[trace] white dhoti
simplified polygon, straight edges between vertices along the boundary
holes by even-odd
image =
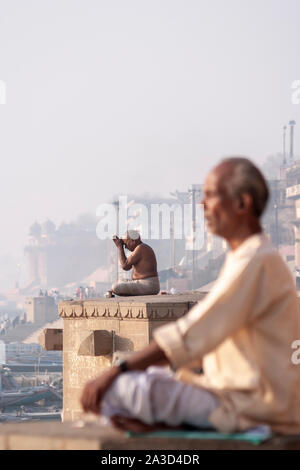
[[[134,280],[129,280],[119,281],[115,283],[112,287],[113,292],[117,295],[121,296],[150,295],[155,295],[159,293],[160,287],[159,278],[157,276],[149,278]]]
[[[124,373],[118,376],[103,398],[101,406],[100,414],[108,418],[117,415],[138,419],[146,424],[163,423],[172,426],[187,424],[200,428],[211,428],[213,427],[209,420],[209,416],[219,405],[219,400],[214,394],[202,388],[199,388],[174,379],[174,373],[165,368],[152,366],[145,371],[132,371]]]

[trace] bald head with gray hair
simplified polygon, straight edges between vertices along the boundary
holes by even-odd
[[[261,171],[248,159],[244,157],[230,157],[222,160],[218,167],[226,169],[226,176],[223,181],[223,185],[226,189],[227,195],[233,199],[241,199],[242,194],[248,193],[251,197],[253,202],[253,215],[259,218],[263,213],[267,205],[269,198],[269,191],[267,183]]]

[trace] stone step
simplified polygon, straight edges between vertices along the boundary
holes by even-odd
[[[254,445],[244,441],[228,440],[209,440],[169,438],[126,437],[124,433],[109,427],[101,426],[92,422],[83,424],[83,422],[63,423],[52,422],[48,421],[35,423],[12,423],[0,425],[0,450],[300,450],[300,436],[281,436],[275,437],[260,445]]]

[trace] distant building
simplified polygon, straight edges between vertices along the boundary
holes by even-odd
[[[278,180],[269,180],[268,183],[270,190],[270,199],[266,210],[263,216],[262,221],[265,232],[268,234],[273,244],[282,254],[286,259],[286,261],[289,261],[291,257],[291,250],[293,250],[295,238],[293,225],[294,217],[294,202],[288,198],[286,193],[287,183],[287,179],[280,179]]]
[[[54,287],[59,289],[72,282],[76,283],[87,276],[100,266],[106,265],[107,261],[107,240],[99,240],[96,235],[96,218],[94,222],[86,225],[77,223],[63,224],[56,229],[54,224],[50,220],[41,226],[36,223],[30,228],[29,241],[25,248],[25,252],[29,269],[29,283],[21,289],[29,293],[36,291],[40,288],[47,289]]]
[[[50,322],[57,319],[58,317],[57,305],[56,305],[53,297],[47,296],[41,296],[37,297],[30,297],[26,298],[25,309],[26,307],[26,315],[27,321],[36,325],[36,326],[43,325],[48,322]]]
[[[294,214],[293,223],[295,238],[295,264],[296,270],[300,271],[300,161],[298,160],[286,170],[286,182],[287,180],[286,195],[287,199],[293,203],[294,207]]]

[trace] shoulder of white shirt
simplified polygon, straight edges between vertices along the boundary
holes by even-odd
[[[271,242],[268,236],[263,232],[256,234],[252,235],[243,242],[241,246],[234,251],[228,251],[228,257],[232,259],[232,260],[247,257],[251,258],[257,254],[265,255],[270,254],[275,254],[279,255],[277,251]]]

